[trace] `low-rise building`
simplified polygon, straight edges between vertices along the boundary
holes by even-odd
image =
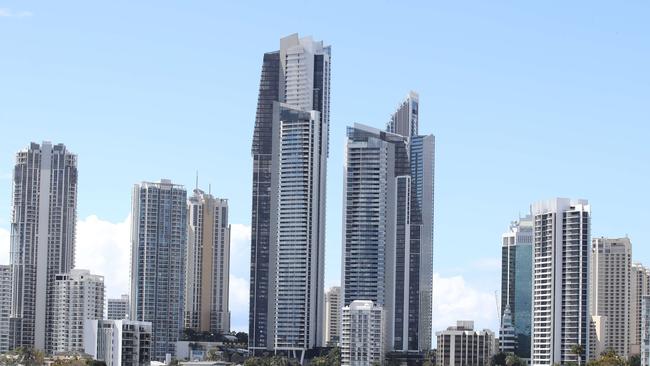
[[[436,332],[437,342],[436,366],[462,366],[466,365],[481,366],[488,366],[494,353],[495,337],[493,332],[486,329],[479,331],[474,329],[474,321],[457,321],[457,325],[449,327],[444,331]]]
[[[107,366],[136,366],[150,363],[151,347],[152,326],[151,322],[145,322],[129,320],[90,320],[85,323],[84,334],[84,343],[85,353],[90,355],[96,360],[105,362]]]
[[[130,308],[129,297],[127,294],[124,294],[119,298],[108,299],[107,304],[107,319],[112,320],[116,320],[129,319]]]
[[[354,300],[350,305],[343,308],[342,317],[341,360],[343,366],[369,366],[379,364],[383,364],[384,358],[384,338],[383,330],[384,318],[383,309],[379,306],[374,305],[372,301],[366,300]]]

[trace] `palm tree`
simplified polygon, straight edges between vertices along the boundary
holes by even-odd
[[[582,357],[585,352],[585,349],[583,345],[579,344],[576,344],[571,347],[571,353],[575,355],[578,359],[578,365],[581,366]]]

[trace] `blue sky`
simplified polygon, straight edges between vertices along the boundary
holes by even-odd
[[[345,126],[359,122],[382,128],[393,110],[410,89],[420,92],[420,133],[434,133],[437,139],[435,257],[436,287],[447,296],[437,296],[433,324],[442,328],[457,317],[475,318],[479,326],[497,326],[493,292],[499,290],[500,236],[511,220],[524,213],[532,201],[558,196],[588,198],[593,208],[593,236],[631,236],[635,260],[650,265],[649,229],[650,105],[650,4],[642,2],[408,2],[218,2],[124,1],[98,2],[0,1],[0,241],[7,247],[10,210],[11,175],[14,153],[32,141],[63,142],[80,157],[79,205],[80,236],[78,264],[90,265],[105,253],[103,264],[110,296],[118,295],[126,280],[112,280],[111,273],[129,271],[111,262],[114,246],[126,251],[131,186],[138,181],[169,178],[192,189],[197,168],[201,187],[211,184],[213,194],[230,199],[231,223],[239,225],[232,261],[240,301],[245,301],[248,253],[245,233],[250,221],[251,142],[262,53],[278,49],[280,37],[297,32],[332,44],[331,154],[329,160],[326,283],[337,284],[340,272],[342,163]],[[237,302],[232,324],[245,329],[245,304]],[[4,250],[0,262],[8,261]]]

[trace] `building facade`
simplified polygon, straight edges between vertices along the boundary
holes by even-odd
[[[86,321],[84,329],[84,352],[96,360],[105,362],[107,366],[133,366],[148,365],[150,362],[152,331],[152,324],[149,322],[142,322],[124,319],[126,320],[90,320]]]
[[[641,345],[640,347],[641,351],[640,355],[641,361],[641,366],[650,366],[650,296],[644,295],[641,302],[642,306],[641,317]]]
[[[511,353],[515,354],[518,344],[517,340],[517,336],[513,322],[510,307],[509,305],[506,305],[501,321],[500,329],[499,334],[499,351],[507,354]]]
[[[593,238],[591,252],[590,277],[590,297],[591,315],[605,317],[607,326],[604,338],[604,349],[612,349],[620,356],[627,358],[629,354],[630,312],[630,301],[632,250],[629,238]]]
[[[165,360],[166,354],[175,355],[174,346],[180,335],[183,325],[183,316],[185,273],[185,253],[187,245],[187,192],[182,186],[174,184],[165,178],[158,183],[145,182],[135,185],[133,190],[131,246],[131,320],[152,322],[151,360]]]
[[[68,274],[60,274],[55,277],[53,334],[52,338],[54,354],[69,352],[84,352],[84,325],[87,320],[95,320],[102,319],[104,314],[104,297],[105,289],[103,276],[91,274],[88,270],[72,269]]]
[[[32,347],[52,353],[52,341],[54,286],[56,274],[69,272],[74,266],[74,259],[77,195],[77,156],[68,151],[63,144],[52,145],[49,141],[41,144],[31,143],[28,148],[17,153],[13,175],[11,235],[12,297],[9,338],[11,349],[22,347]]]
[[[9,350],[9,321],[11,309],[11,286],[12,282],[11,273],[11,266],[7,265],[0,265],[0,354],[5,353]]]
[[[342,308],[341,287],[335,286],[329,289],[325,294],[325,304],[324,311],[325,315],[324,326],[324,338],[325,346],[329,346],[334,347],[339,345],[341,334],[341,316]]]
[[[431,325],[433,249],[434,152],[435,142],[433,135],[418,136],[418,95],[412,91],[392,116],[385,132],[359,124],[349,127],[344,168],[343,246],[342,253],[343,305],[347,307],[353,300],[370,300],[383,308],[385,315],[385,346],[387,351],[403,352],[428,350],[431,346],[432,329]]]
[[[129,319],[130,312],[130,308],[129,295],[124,293],[120,298],[110,299],[110,297],[107,301],[107,320],[116,320]]]
[[[650,269],[638,263],[634,263],[631,267],[630,276],[630,280],[631,284],[630,289],[630,312],[629,310],[630,323],[629,330],[630,354],[640,354],[641,350],[642,334],[642,328],[641,324],[643,304],[642,303],[643,296],[650,295]]]
[[[523,359],[530,359],[531,341],[532,278],[532,264],[533,220],[531,214],[512,222],[507,232],[502,235],[501,300],[501,317],[504,318],[506,309],[509,309],[515,336],[515,342],[512,352]]]
[[[342,269],[343,306],[349,306],[354,300],[369,300],[384,310],[386,324],[383,329],[386,333],[384,338],[386,351],[392,350],[395,343],[395,299],[398,292],[404,300],[404,267],[402,262],[399,289],[396,280],[397,265],[395,252],[398,244],[403,251],[407,246],[406,241],[408,229],[405,224],[409,216],[409,205],[410,177],[407,138],[359,124],[348,128],[344,169],[344,187]],[[404,327],[399,316],[400,326],[398,334],[402,334]],[[401,221],[398,226],[398,216]]]
[[[436,366],[462,366],[466,365],[481,366],[486,366],[490,365],[490,360],[495,351],[495,337],[493,332],[489,330],[478,331],[474,329],[473,321],[458,321],[456,326],[449,327],[444,331],[436,332],[437,341],[436,360]]]
[[[590,206],[586,200],[573,200],[561,198],[533,203],[531,211],[534,219],[533,236],[533,298],[532,331],[532,365],[551,365],[555,363],[579,362],[585,364],[588,357],[590,322],[588,303],[589,299],[590,218]],[[587,351],[579,358],[570,349],[575,345],[583,345]]]
[[[383,338],[384,332],[382,328],[384,327],[383,311],[381,307],[374,305],[372,301],[364,300],[355,300],[349,306],[345,306],[342,310],[341,356],[341,365],[346,366],[372,366],[384,363],[384,342]]]
[[[226,199],[215,198],[210,194],[195,188],[193,196],[188,199],[188,238],[186,270],[184,327],[193,329],[199,332],[207,331],[224,335],[230,331],[230,315],[228,306],[229,292],[230,236],[230,227],[228,219],[228,203]]]
[[[280,51],[265,53],[263,61],[252,149],[253,171],[249,333],[249,349],[254,353],[258,350],[273,350],[296,354],[323,344],[324,248],[326,173],[329,142],[330,47],[309,37],[301,38],[294,34],[280,40]]]

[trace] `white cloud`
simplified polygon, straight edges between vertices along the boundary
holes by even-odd
[[[5,8],[0,8],[0,17],[29,17],[33,15],[31,12],[27,11],[12,11],[11,9]]]
[[[240,224],[231,224],[231,245],[230,266],[231,274],[243,279],[248,279],[250,275],[250,251],[251,229],[250,225]]]
[[[77,234],[75,267],[89,270],[94,274],[104,275],[107,298],[114,298],[129,292],[130,250],[130,216],[120,223],[114,223],[100,219],[95,214],[77,222]]]
[[[0,264],[9,264],[10,260],[10,235],[8,230],[0,228]]]
[[[436,273],[433,279],[434,293],[433,316],[433,332],[443,330],[450,326],[455,325],[457,320],[474,320],[476,328],[480,329],[487,328],[497,332],[498,326],[498,317],[496,307],[496,300],[494,294],[468,284],[462,276],[442,277]]]
[[[229,300],[229,307],[231,314],[231,330],[248,332],[249,293],[250,289],[249,285],[250,269],[250,250],[251,228],[249,225],[241,224],[231,224],[231,244],[230,267]]]
[[[229,291],[229,307],[231,314],[231,330],[248,332],[249,299],[249,281],[235,276],[231,274],[230,276]]]

